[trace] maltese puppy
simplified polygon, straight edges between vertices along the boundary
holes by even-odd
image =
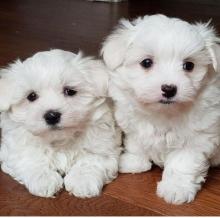
[[[124,145],[125,149],[120,158],[119,169],[121,173],[137,173],[147,171],[151,169],[152,162],[164,168],[162,178],[157,187],[157,194],[167,202],[177,204],[192,201],[204,181],[210,164],[219,164],[218,148],[220,143],[220,74],[219,66],[220,48],[217,44],[218,39],[213,28],[201,23],[191,24],[176,18],[169,18],[163,15],[154,15],[136,19],[132,22],[123,19],[117,29],[105,40],[101,53],[106,64],[111,71],[111,78],[109,91],[115,103],[115,116],[118,123],[125,134]]]
[[[81,54],[76,55],[70,52],[59,50],[52,50],[50,51],[40,52],[29,58],[23,62],[19,60],[2,71],[0,82],[0,108],[3,112],[1,117],[2,137],[2,142],[0,156],[2,164],[2,170],[27,187],[31,194],[43,197],[51,197],[64,186],[67,191],[78,197],[91,197],[99,195],[104,184],[108,183],[117,176],[118,166],[118,162],[120,151],[120,134],[115,126],[110,107],[112,105],[107,100],[106,95],[108,84],[108,77],[104,66],[101,61],[92,60],[91,58],[82,58]]]

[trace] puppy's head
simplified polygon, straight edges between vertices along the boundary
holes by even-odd
[[[9,117],[18,125],[22,126],[35,135],[48,134],[52,132],[60,132],[72,129],[80,129],[90,117],[101,97],[105,96],[107,87],[108,79],[104,67],[101,62],[93,60],[89,58],[82,58],[81,54],[76,55],[70,52],[59,50],[50,50],[52,51],[40,52],[22,62],[18,60],[7,68],[2,70],[0,82],[0,111],[6,111]]]
[[[101,53],[106,64],[112,71],[111,75],[114,82],[118,87],[126,93],[134,98],[143,105],[150,105],[159,108],[167,108],[168,103],[172,107],[176,107],[173,105],[187,104],[195,100],[205,82],[208,72],[212,69],[219,71],[218,59],[219,51],[219,47],[217,44],[218,39],[213,28],[206,24],[197,23],[193,25],[179,19],[171,18],[161,15],[154,15],[136,19],[132,22],[123,19],[120,24],[112,34],[105,40]]]

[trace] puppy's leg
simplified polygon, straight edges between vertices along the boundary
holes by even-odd
[[[118,161],[115,157],[107,156],[103,156],[92,154],[87,152],[81,157],[71,169],[64,179],[65,188],[69,192],[78,197],[85,198],[94,197],[100,195],[102,189],[104,184],[108,183],[114,179],[117,175],[118,167]]]
[[[210,160],[211,164],[211,166],[219,166],[220,164],[220,149],[218,146],[218,148],[214,155]]]
[[[33,195],[35,195],[43,197],[53,197],[63,186],[63,180],[61,176],[58,172],[48,169],[35,169],[36,171],[36,176],[35,174],[33,178],[29,177],[25,182],[25,184],[29,190]],[[39,174],[39,170],[41,171]]]
[[[181,204],[185,202],[190,202],[194,199],[197,192],[201,187],[201,183],[205,181],[205,177],[207,173],[209,166],[208,160],[206,158],[203,154],[189,149],[181,150],[172,152],[168,157],[165,163],[165,166],[163,174],[162,179],[158,184],[157,191],[158,196],[164,198],[166,202],[176,204]]]
[[[82,152],[79,156],[75,163],[70,170],[64,179],[65,189],[76,196],[84,198],[87,197],[93,197],[99,195],[101,192],[103,185],[110,182],[117,176],[118,170],[118,164],[120,152],[121,151],[120,144],[120,138],[121,133],[115,126],[112,118],[111,113],[105,113],[102,118],[102,122],[96,124],[87,129],[85,135],[80,144],[82,148]]]
[[[136,137],[133,135],[128,135],[126,136],[125,145],[125,152],[120,156],[119,167],[119,172],[124,173],[137,173],[144,172],[150,170],[152,165],[147,155],[146,151],[144,151],[143,146],[139,140],[141,140]]]
[[[33,152],[33,153],[25,157],[25,156],[22,157],[18,155],[15,160],[13,157],[9,157],[9,162],[3,161],[1,166],[3,171],[9,174],[21,183],[24,184],[31,194],[42,197],[53,197],[55,193],[61,189],[63,185],[63,180],[60,174],[54,170],[50,169],[48,162],[38,154]],[[13,163],[14,160],[14,165]]]

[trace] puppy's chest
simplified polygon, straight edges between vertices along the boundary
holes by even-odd
[[[70,169],[71,167],[74,163],[74,161],[75,157],[73,153],[63,152],[56,152],[53,156],[52,164],[54,169],[60,173],[62,175],[66,174]]]
[[[80,153],[80,150],[78,146],[73,144],[73,145],[69,147],[57,148],[53,148],[50,156],[51,160],[50,162],[53,169],[57,171],[61,174],[63,175],[68,173],[70,169],[75,163]]]
[[[140,140],[142,141],[144,150],[145,150],[150,159],[155,163],[160,166],[163,166],[163,164],[166,159],[167,155],[171,152],[176,149],[181,148],[184,146],[185,138],[185,134],[183,130],[181,135],[181,131],[175,130],[171,128],[160,128],[152,126],[146,129],[145,133],[142,129],[142,136]]]

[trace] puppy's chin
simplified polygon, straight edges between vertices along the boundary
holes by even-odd
[[[143,110],[150,111],[150,112],[166,116],[176,116],[180,114],[180,113],[184,113],[189,110],[192,106],[192,101],[183,101],[172,99],[159,99],[161,100],[149,101],[139,101],[139,104]]]
[[[56,126],[50,127],[48,126],[47,128],[31,130],[29,128],[28,132],[29,132],[34,136],[38,137],[50,143],[51,143],[54,141],[60,141],[65,140],[69,138],[71,138],[76,134],[82,131],[80,130],[82,129],[75,127],[66,127]]]

